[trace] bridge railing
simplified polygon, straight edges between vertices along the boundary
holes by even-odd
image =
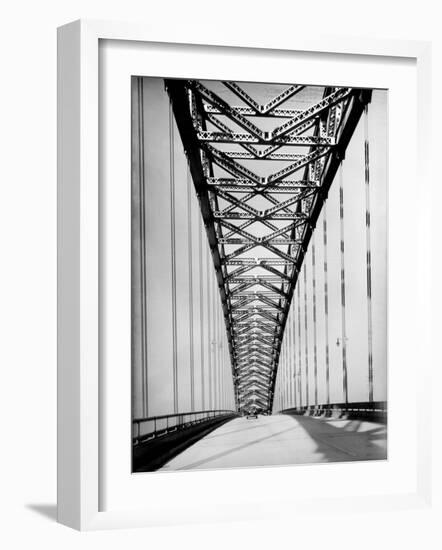
[[[231,416],[238,416],[237,412],[230,410],[207,410],[203,411],[196,411],[140,418],[133,419],[133,444],[135,445],[164,435],[171,432],[187,428],[194,425],[216,418]]]
[[[323,417],[352,418],[368,419],[383,422],[387,422],[387,402],[383,401],[373,401],[371,402],[360,402],[338,403],[326,404],[303,406],[286,409],[280,411],[281,414],[293,414],[298,415]]]

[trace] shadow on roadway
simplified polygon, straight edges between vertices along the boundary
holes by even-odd
[[[294,415],[288,415],[298,422],[300,426],[316,444],[315,454],[321,454],[320,461],[327,462],[357,460],[382,460],[387,458],[387,428],[385,424],[380,424],[363,420],[347,420]]]
[[[296,429],[298,426],[294,425],[289,428],[276,432],[264,437],[253,440],[241,445],[228,449],[228,450],[211,455],[202,459],[186,465],[176,469],[178,470],[185,470],[195,468],[204,464],[212,461],[229,455],[233,453],[247,448],[260,443],[287,432]]]

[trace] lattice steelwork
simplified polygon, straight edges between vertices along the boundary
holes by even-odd
[[[234,82],[207,82],[192,80],[166,80],[166,85],[200,204],[216,271],[229,342],[238,410],[248,411],[252,406],[271,411],[281,343],[293,293],[310,238],[324,201],[357,123],[370,96],[368,90],[297,85],[241,84]]]

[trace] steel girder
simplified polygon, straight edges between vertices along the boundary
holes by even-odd
[[[310,239],[330,187],[364,108],[371,98],[371,91],[348,88],[323,88],[321,95],[306,108],[297,104],[296,97],[301,92],[317,96],[317,87],[294,85],[285,87],[274,97],[268,97],[255,86],[255,95],[246,91],[245,86],[234,82],[219,83],[215,86],[195,80],[165,80],[166,85],[198,198],[214,264],[224,314],[238,409],[243,410],[257,400],[266,411],[271,410],[282,339],[293,293]],[[220,85],[228,92],[219,94]]]

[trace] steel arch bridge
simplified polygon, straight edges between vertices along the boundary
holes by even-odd
[[[193,80],[178,80],[167,79],[165,83],[188,162],[207,234],[221,298],[231,360],[237,410],[248,411],[255,407],[267,412],[271,412],[282,340],[293,294],[310,239],[323,205],[357,124],[371,97],[371,91],[345,87],[274,86],[275,95],[268,97],[263,94],[262,87],[231,82],[218,83]]]

